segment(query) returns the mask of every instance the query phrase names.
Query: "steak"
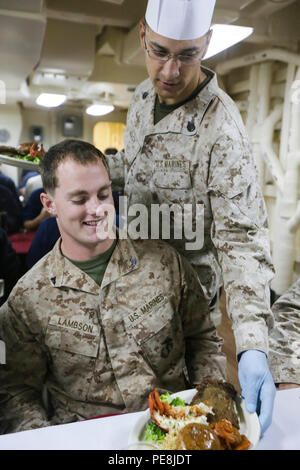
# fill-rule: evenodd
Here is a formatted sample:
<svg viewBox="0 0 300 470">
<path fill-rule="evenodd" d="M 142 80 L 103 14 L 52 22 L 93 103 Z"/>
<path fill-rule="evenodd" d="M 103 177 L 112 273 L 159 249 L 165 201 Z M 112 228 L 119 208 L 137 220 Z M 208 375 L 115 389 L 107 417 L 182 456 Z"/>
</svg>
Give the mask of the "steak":
<svg viewBox="0 0 300 470">
<path fill-rule="evenodd" d="M 229 420 L 233 426 L 239 429 L 239 421 L 235 406 L 235 400 L 237 393 L 234 387 L 228 382 L 206 379 L 201 382 L 196 388 L 197 392 L 192 401 L 191 405 L 197 404 L 203 402 L 213 408 L 214 415 L 210 414 L 207 417 L 209 423 L 215 423 L 224 419 Z"/>
</svg>

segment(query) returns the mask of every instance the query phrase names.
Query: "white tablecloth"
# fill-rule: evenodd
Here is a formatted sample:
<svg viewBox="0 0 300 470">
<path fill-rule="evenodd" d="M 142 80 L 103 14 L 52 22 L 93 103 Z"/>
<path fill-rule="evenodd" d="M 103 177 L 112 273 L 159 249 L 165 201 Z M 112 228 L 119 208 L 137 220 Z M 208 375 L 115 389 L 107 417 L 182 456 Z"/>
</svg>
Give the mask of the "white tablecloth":
<svg viewBox="0 0 300 470">
<path fill-rule="evenodd" d="M 28 431 L 0 436 L 0 450 L 119 450 L 126 449 L 129 435 L 141 413 L 130 413 L 115 416 L 62 425 L 54 426 Z M 300 450 L 300 388 L 283 391 L 278 391 L 276 394 L 272 424 L 258 444 L 257 450 Z"/>
<path fill-rule="evenodd" d="M 300 450 L 300 388 L 296 388 L 288 390 L 275 392 L 276 393 L 272 423 L 260 441 L 257 447 L 258 450 Z"/>
</svg>

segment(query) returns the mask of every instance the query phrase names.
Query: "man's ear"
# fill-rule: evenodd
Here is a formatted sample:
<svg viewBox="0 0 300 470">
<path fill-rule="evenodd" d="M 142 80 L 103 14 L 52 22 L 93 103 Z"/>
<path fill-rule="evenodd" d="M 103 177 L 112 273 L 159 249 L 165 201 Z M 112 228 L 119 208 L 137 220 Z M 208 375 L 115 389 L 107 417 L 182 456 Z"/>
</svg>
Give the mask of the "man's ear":
<svg viewBox="0 0 300 470">
<path fill-rule="evenodd" d="M 40 194 L 40 199 L 42 203 L 44 208 L 53 216 L 57 215 L 56 214 L 56 209 L 55 204 L 52 197 L 48 193 L 44 193 L 44 192 Z"/>
<path fill-rule="evenodd" d="M 140 44 L 142 49 L 144 50 L 144 48 L 145 42 L 144 42 L 146 26 L 145 24 L 145 20 L 142 19 L 139 24 L 139 30 Z"/>
<path fill-rule="evenodd" d="M 211 28 L 208 33 L 207 32 L 206 37 L 205 48 L 203 52 L 202 57 L 205 57 L 206 54 L 210 43 L 213 32 L 213 31 Z"/>
</svg>

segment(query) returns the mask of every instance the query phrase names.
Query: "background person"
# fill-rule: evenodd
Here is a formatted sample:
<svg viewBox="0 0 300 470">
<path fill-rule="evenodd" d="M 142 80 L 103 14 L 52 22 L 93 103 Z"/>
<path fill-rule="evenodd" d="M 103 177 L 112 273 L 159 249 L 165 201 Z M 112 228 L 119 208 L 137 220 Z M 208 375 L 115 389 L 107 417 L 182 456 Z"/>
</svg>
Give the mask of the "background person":
<svg viewBox="0 0 300 470">
<path fill-rule="evenodd" d="M 11 291 L 21 275 L 21 264 L 17 254 L 16 253 L 7 237 L 7 233 L 0 227 L 0 279 L 4 279 L 4 295 L 0 299 L 0 306 L 4 303 L 8 297 Z"/>
<path fill-rule="evenodd" d="M 204 244 L 201 250 L 186 250 L 187 238 L 168 240 L 183 254 L 197 272 L 202 287 L 209 303 L 213 299 L 222 283 L 226 293 L 227 311 L 232 321 L 239 362 L 239 380 L 248 411 L 253 412 L 261 405 L 259 413 L 262 432 L 270 425 L 275 393 L 275 387 L 267 364 L 268 344 L 268 331 L 274 321 L 270 306 L 270 292 L 269 285 L 274 273 L 270 252 L 267 213 L 247 135 L 239 111 L 230 97 L 219 88 L 215 73 L 200 64 L 207 50 L 211 36 L 210 25 L 216 0 L 199 1 L 195 0 L 149 0 L 145 18 L 140 25 L 140 42 L 144 51 L 149 78 L 137 86 L 127 116 L 127 123 L 124 137 L 125 152 L 110 157 L 113 175 L 119 185 L 122 176 L 129 207 L 135 204 L 145 204 L 148 208 L 153 204 L 179 204 L 183 207 L 192 203 L 194 212 L 197 204 L 204 205 Z M 122 155 L 124 168 L 120 167 Z"/>
<path fill-rule="evenodd" d="M 21 181 L 18 186 L 18 191 L 20 195 L 23 199 L 23 205 L 27 200 L 33 190 L 42 187 L 41 177 L 39 173 L 35 171 L 27 170 L 23 170 L 22 177 Z"/>
<path fill-rule="evenodd" d="M 51 251 L 60 236 L 60 234 L 56 219 L 56 217 L 47 217 L 39 226 L 35 234 L 26 257 L 26 265 L 27 269 L 32 268 L 34 264 L 38 261 L 44 256 Z"/>
<path fill-rule="evenodd" d="M 291 388 L 300 386 L 300 277 L 293 283 L 293 284 L 272 306 L 272 310 L 274 314 L 275 321 L 274 326 L 270 333 L 270 351 L 269 355 L 270 369 L 275 382 L 279 389 Z"/>
<path fill-rule="evenodd" d="M 105 156 L 109 158 L 110 155 L 114 155 L 118 153 L 118 150 L 114 147 L 109 147 L 105 149 L 104 154 Z"/>
<path fill-rule="evenodd" d="M 0 368 L 0 429 L 2 433 L 14 432 L 49 425 L 81 420 L 101 415 L 140 410 L 148 407 L 148 395 L 156 386 L 162 391 L 174 392 L 193 386 L 205 377 L 224 378 L 225 358 L 221 351 L 222 343 L 208 314 L 206 300 L 198 287 L 196 274 L 178 253 L 163 241 L 141 240 L 133 241 L 126 237 L 98 237 L 99 223 L 104 229 L 107 224 L 107 213 L 114 205 L 106 159 L 96 148 L 85 142 L 71 140 L 52 146 L 44 157 L 41 166 L 45 192 L 41 196 L 44 207 L 56 218 L 61 235 L 53 250 L 42 259 L 18 282 L 7 301 L 0 310 L 0 339 L 6 342 L 6 368 Z"/>
<path fill-rule="evenodd" d="M 0 213 L 2 213 L 2 218 L 6 221 L 4 222 L 2 221 L 3 226 L 2 227 L 8 235 L 15 233 L 19 231 L 23 224 L 23 210 L 14 181 L 10 177 L 3 173 L 0 168 Z"/>
<path fill-rule="evenodd" d="M 36 230 L 44 220 L 50 216 L 50 215 L 44 207 L 41 201 L 40 196 L 44 190 L 42 186 L 41 188 L 35 189 L 30 195 L 23 209 L 23 217 L 24 221 L 23 224 L 25 229 L 32 231 Z"/>
<path fill-rule="evenodd" d="M 40 173 L 29 178 L 26 183 L 23 190 L 23 198 L 24 196 L 23 204 L 25 205 L 33 192 L 38 189 L 41 188 L 42 188 L 42 182 Z"/>
</svg>

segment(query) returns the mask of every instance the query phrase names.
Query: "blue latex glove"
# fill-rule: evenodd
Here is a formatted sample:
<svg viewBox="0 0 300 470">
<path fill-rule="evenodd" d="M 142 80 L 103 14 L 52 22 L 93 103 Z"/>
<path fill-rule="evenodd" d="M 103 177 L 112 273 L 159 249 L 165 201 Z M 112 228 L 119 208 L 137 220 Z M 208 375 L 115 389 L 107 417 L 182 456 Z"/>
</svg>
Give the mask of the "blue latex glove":
<svg viewBox="0 0 300 470">
<path fill-rule="evenodd" d="M 238 374 L 242 392 L 242 397 L 244 398 L 247 411 L 251 413 L 256 411 L 258 415 L 261 428 L 261 436 L 262 436 L 271 423 L 276 389 L 274 383 L 273 379 L 269 370 L 267 359 L 264 352 L 257 350 L 248 350 L 243 352 L 240 358 L 238 366 Z"/>
</svg>

